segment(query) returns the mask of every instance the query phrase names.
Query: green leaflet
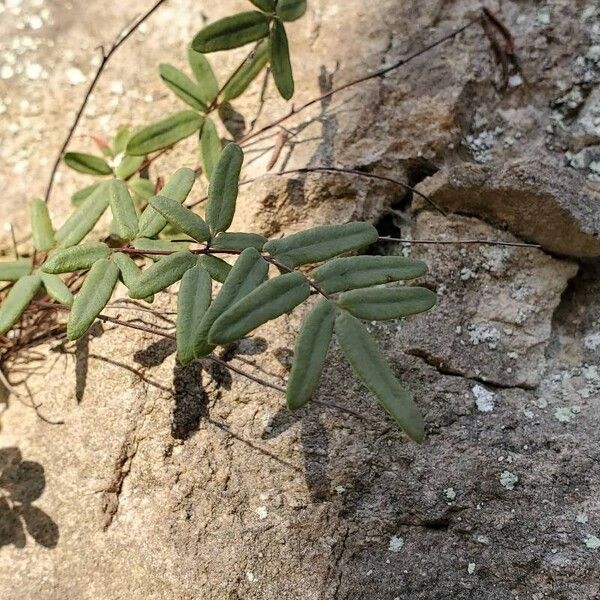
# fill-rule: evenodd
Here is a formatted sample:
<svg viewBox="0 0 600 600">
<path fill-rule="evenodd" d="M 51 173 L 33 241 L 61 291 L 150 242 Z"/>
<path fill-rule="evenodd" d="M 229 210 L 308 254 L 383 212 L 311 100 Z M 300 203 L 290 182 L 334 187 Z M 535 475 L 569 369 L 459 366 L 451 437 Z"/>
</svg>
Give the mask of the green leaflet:
<svg viewBox="0 0 600 600">
<path fill-rule="evenodd" d="M 101 184 L 99 183 L 94 183 L 79 190 L 74 193 L 71 197 L 71 201 L 74 206 L 78 206 L 92 194 Z"/>
<path fill-rule="evenodd" d="M 210 239 L 210 232 L 208 227 L 204 220 L 198 215 L 174 200 L 159 195 L 150 199 L 150 205 L 158 212 L 172 225 L 198 242 L 202 242 Z"/>
<path fill-rule="evenodd" d="M 128 127 L 119 127 L 113 139 L 112 152 L 113 156 L 125 153 L 126 147 L 131 135 Z"/>
<path fill-rule="evenodd" d="M 192 42 L 192 47 L 196 52 L 207 53 L 235 48 L 269 36 L 269 17 L 258 11 L 247 11 L 233 16 L 227 17 L 209 25 L 196 34 Z"/>
<path fill-rule="evenodd" d="M 187 53 L 189 63 L 193 74 L 199 85 L 200 98 L 208 107 L 217 96 L 219 89 L 219 85 L 212 68 L 207 59 L 200 53 L 189 47 Z"/>
<path fill-rule="evenodd" d="M 333 332 L 336 315 L 335 306 L 331 301 L 321 300 L 305 320 L 302 326 L 295 346 L 293 363 L 286 390 L 288 407 L 292 410 L 302 407 L 308 402 L 317 386 L 323 370 L 327 353 Z"/>
<path fill-rule="evenodd" d="M 141 273 L 136 285 L 135 290 L 130 290 L 130 298 L 142 299 L 165 289 L 174 283 L 180 280 L 184 273 L 196 264 L 196 258 L 191 252 L 184 250 L 167 256 L 156 262 Z"/>
<path fill-rule="evenodd" d="M 333 259 L 322 265 L 313 271 L 311 275 L 326 293 L 332 293 L 420 277 L 426 273 L 427 269 L 425 263 L 413 259 L 397 256 L 357 256 Z"/>
<path fill-rule="evenodd" d="M 115 174 L 118 179 L 126 180 L 136 173 L 144 163 L 145 159 L 143 156 L 132 156 L 124 155 L 119 164 L 115 169 Z"/>
<path fill-rule="evenodd" d="M 373 243 L 378 239 L 378 232 L 370 223 L 362 222 L 337 225 L 328 225 L 316 227 L 276 240 L 271 240 L 265 244 L 264 249 L 279 261 L 292 268 L 305 264 L 324 261 L 337 255 L 358 249 Z"/>
<path fill-rule="evenodd" d="M 248 233 L 220 232 L 211 243 L 211 247 L 219 249 L 238 251 L 241 251 L 247 248 L 254 248 L 260 251 L 268 240 L 265 237 L 258 234 Z"/>
<path fill-rule="evenodd" d="M 155 193 L 155 186 L 150 180 L 138 177 L 128 182 L 129 188 L 133 193 L 134 201 L 148 201 Z"/>
<path fill-rule="evenodd" d="M 130 291 L 135 289 L 138 281 L 138 279 L 142 272 L 133 259 L 128 254 L 118 252 L 113 254 L 112 259 L 117 265 L 119 267 L 121 280 L 127 288 Z M 154 299 L 154 295 L 150 295 L 142 299 L 147 302 L 152 303 Z"/>
<path fill-rule="evenodd" d="M 307 7 L 307 0 L 278 0 L 277 7 L 277 15 L 284 21 L 294 21 L 301 17 L 305 14 Z"/>
<path fill-rule="evenodd" d="M 399 383 L 381 351 L 359 320 L 346 313 L 342 312 L 337 318 L 335 324 L 335 331 L 343 353 L 357 375 L 407 434 L 415 441 L 421 442 L 424 436 L 424 425 L 422 417 L 409 392 Z"/>
<path fill-rule="evenodd" d="M 81 338 L 87 331 L 93 322 L 109 301 L 119 276 L 119 267 L 109 259 L 101 259 L 93 264 L 80 290 L 74 299 L 67 325 L 67 339 L 74 340 Z"/>
<path fill-rule="evenodd" d="M 32 259 L 18 259 L 14 261 L 0 262 L 0 281 L 11 282 L 16 281 L 22 277 L 31 273 L 32 269 Z"/>
<path fill-rule="evenodd" d="M 232 306 L 215 321 L 209 332 L 209 343 L 223 345 L 240 339 L 259 326 L 288 312 L 307 299 L 310 294 L 310 287 L 305 277 L 299 271 L 279 276 L 264 283 Z"/>
<path fill-rule="evenodd" d="M 41 286 L 41 277 L 37 274 L 22 276 L 12 287 L 4 301 L 0 307 L 0 335 L 5 334 L 19 319 L 29 304 L 34 298 Z"/>
<path fill-rule="evenodd" d="M 160 192 L 161 196 L 169 198 L 182 204 L 189 194 L 193 186 L 195 179 L 195 174 L 193 170 L 188 168 L 179 168 L 167 182 Z M 158 213 L 151 206 L 147 206 L 139 220 L 139 237 L 151 238 L 159 234 L 168 222 Z"/>
<path fill-rule="evenodd" d="M 118 252 L 113 254 L 112 259 L 119 268 L 121 279 L 128 290 L 135 290 L 139 278 L 142 272 L 132 258 L 124 253 Z"/>
<path fill-rule="evenodd" d="M 128 291 L 135 290 L 138 280 L 138 279 L 142 272 L 133 259 L 128 254 L 118 252 L 112 255 L 111 259 L 118 267 L 120 272 L 119 277 L 123 284 L 127 287 Z M 150 295 L 142 299 L 146 302 L 151 303 L 154 301 L 154 295 Z"/>
<path fill-rule="evenodd" d="M 206 209 L 206 219 L 211 231 L 215 235 L 220 232 L 227 230 L 231 224 L 235 212 L 239 177 L 244 157 L 241 149 L 238 145 L 230 143 L 224 149 L 214 171 L 209 185 L 208 196 L 208 201 Z"/>
<path fill-rule="evenodd" d="M 171 241 L 175 239 L 182 239 L 182 232 L 175 226 L 169 223 L 167 223 L 166 227 L 162 230 L 160 234 L 160 238 L 167 241 Z M 185 243 L 189 243 L 193 241 L 192 239 Z"/>
<path fill-rule="evenodd" d="M 54 231 L 48 210 L 47 204 L 40 199 L 34 199 L 31 204 L 31 220 L 33 240 L 35 249 L 41 251 L 46 252 L 52 248 L 55 243 Z"/>
<path fill-rule="evenodd" d="M 73 302 L 73 295 L 67 286 L 59 276 L 43 272 L 40 272 L 40 276 L 42 280 L 45 289 L 49 296 L 58 302 L 66 306 L 71 306 Z"/>
<path fill-rule="evenodd" d="M 179 362 L 183 365 L 190 363 L 195 357 L 194 348 L 197 331 L 211 301 L 212 283 L 210 275 L 203 267 L 198 265 L 186 271 L 182 279 L 178 295 L 176 328 L 177 350 Z"/>
<path fill-rule="evenodd" d="M 283 23 L 279 20 L 275 20 L 271 28 L 270 35 L 270 61 L 274 82 L 282 97 L 287 100 L 291 99 L 294 93 L 294 82 L 289 52 L 289 48 L 287 36 Z"/>
<path fill-rule="evenodd" d="M 268 264 L 256 249 L 251 248 L 243 251 L 231 269 L 229 274 L 225 280 L 223 286 L 205 315 L 196 334 L 195 351 L 197 356 L 207 356 L 215 346 L 208 343 L 209 332 L 213 324 L 227 309 L 246 296 L 264 282 L 268 273 Z M 205 261 L 210 256 L 204 256 Z"/>
<path fill-rule="evenodd" d="M 200 135 L 200 156 L 204 173 L 209 181 L 219 160 L 222 150 L 222 144 L 215 125 L 211 118 L 206 118 L 203 125 Z"/>
<path fill-rule="evenodd" d="M 133 200 L 129 192 L 126 184 L 121 180 L 115 179 L 110 182 L 110 194 L 109 201 L 116 228 L 117 236 L 124 240 L 131 240 L 136 237 L 138 230 L 138 219 Z"/>
<path fill-rule="evenodd" d="M 276 0 L 249 0 L 261 10 L 265 12 L 274 12 L 276 5 Z"/>
<path fill-rule="evenodd" d="M 69 152 L 64 155 L 64 162 L 71 168 L 81 173 L 95 175 L 112 175 L 112 169 L 104 159 L 90 154 L 75 152 Z"/>
<path fill-rule="evenodd" d="M 268 62 L 269 58 L 269 41 L 266 39 L 260 42 L 253 55 L 235 75 L 231 79 L 226 85 L 222 93 L 223 101 L 230 101 L 238 97 L 245 91 L 258 75 Z"/>
<path fill-rule="evenodd" d="M 47 273 L 56 274 L 72 272 L 79 270 L 88 269 L 98 260 L 105 259 L 110 256 L 110 249 L 105 243 L 99 242 L 90 242 L 62 249 L 57 249 L 50 254 L 42 266 L 42 270 Z"/>
<path fill-rule="evenodd" d="M 232 268 L 230 264 L 219 258 L 212 255 L 203 255 L 198 259 L 198 263 L 208 271 L 212 279 L 221 283 L 224 283 Z"/>
<path fill-rule="evenodd" d="M 76 245 L 91 231 L 108 207 L 110 192 L 107 186 L 109 182 L 104 182 L 97 187 L 80 205 L 57 231 L 55 237 L 60 246 L 65 247 Z"/>
<path fill-rule="evenodd" d="M 143 155 L 166 148 L 183 139 L 188 137 L 201 128 L 204 118 L 194 111 L 181 111 L 170 116 L 143 129 L 134 135 L 129 141 L 127 147 L 127 154 L 134 156 Z"/>
<path fill-rule="evenodd" d="M 186 74 L 169 64 L 161 64 L 159 67 L 159 73 L 162 80 L 179 98 L 198 111 L 206 112 L 209 108 L 202 99 L 203 95 L 198 85 L 189 78 Z"/>
<path fill-rule="evenodd" d="M 394 287 L 392 288 L 377 288 L 352 290 L 341 294 L 338 300 L 338 305 L 346 310 L 357 318 L 368 320 L 384 320 L 397 319 L 427 311 L 436 304 L 436 294 L 429 289 L 418 287 Z"/>
</svg>

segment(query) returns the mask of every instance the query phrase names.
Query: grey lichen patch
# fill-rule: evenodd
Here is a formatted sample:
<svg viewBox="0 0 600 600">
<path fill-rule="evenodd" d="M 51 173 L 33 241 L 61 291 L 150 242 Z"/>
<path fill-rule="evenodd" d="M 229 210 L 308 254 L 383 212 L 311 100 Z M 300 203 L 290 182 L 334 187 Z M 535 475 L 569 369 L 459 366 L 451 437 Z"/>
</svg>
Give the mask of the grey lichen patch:
<svg viewBox="0 0 600 600">
<path fill-rule="evenodd" d="M 574 412 L 572 411 L 570 407 L 559 407 L 554 412 L 554 416 L 559 422 L 564 423 L 570 423 L 575 416 Z"/>
<path fill-rule="evenodd" d="M 404 539 L 400 536 L 395 535 L 390 538 L 388 546 L 388 550 L 395 553 L 400 552 L 404 546 Z"/>
<path fill-rule="evenodd" d="M 484 387 L 480 385 L 476 385 L 472 387 L 472 392 L 475 398 L 475 402 L 478 410 L 485 413 L 492 412 L 494 409 L 494 399 L 495 395 Z"/>
<path fill-rule="evenodd" d="M 456 500 L 457 494 L 457 493 L 453 487 L 449 487 L 444 490 L 444 494 L 447 500 L 452 501 Z"/>
<path fill-rule="evenodd" d="M 515 486 L 519 481 L 519 477 L 515 474 L 506 470 L 501 473 L 500 478 L 500 482 L 503 487 L 508 490 L 513 490 Z"/>
</svg>

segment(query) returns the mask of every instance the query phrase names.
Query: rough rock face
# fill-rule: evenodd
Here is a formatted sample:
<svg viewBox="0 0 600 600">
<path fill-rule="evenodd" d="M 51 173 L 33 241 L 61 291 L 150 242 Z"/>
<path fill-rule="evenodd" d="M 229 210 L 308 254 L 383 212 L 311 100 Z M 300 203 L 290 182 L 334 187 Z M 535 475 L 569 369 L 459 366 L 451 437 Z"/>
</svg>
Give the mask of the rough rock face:
<svg viewBox="0 0 600 600">
<path fill-rule="evenodd" d="M 437 205 L 451 211 L 474 215 L 505 226 L 526 240 L 535 242 L 551 253 L 574 257 L 600 257 L 600 214 L 598 210 L 600 196 L 592 195 L 591 190 L 584 190 L 583 177 L 568 171 L 557 173 L 556 168 L 539 160 L 525 162 L 521 161 L 505 166 L 495 163 L 484 166 L 473 164 L 465 164 L 438 173 L 421 186 L 421 191 L 435 201 Z"/>
<path fill-rule="evenodd" d="M 414 319 L 406 322 L 407 337 L 414 346 L 409 352 L 422 356 L 429 362 L 448 373 L 464 375 L 500 387 L 537 388 L 544 374 L 544 354 L 552 333 L 551 320 L 569 280 L 577 274 L 577 264 L 554 259 L 539 250 L 514 247 L 474 245 L 463 249 L 440 252 L 438 247 L 417 253 L 430 266 L 433 276 L 431 284 L 438 292 L 438 306 L 425 327 Z M 480 221 L 462 217 L 447 218 L 423 212 L 418 218 L 414 230 L 416 239 L 498 239 L 498 231 Z"/>
<path fill-rule="evenodd" d="M 538 241 L 544 248 L 472 245 L 380 244 L 369 251 L 412 254 L 427 261 L 431 270 L 421 283 L 437 290 L 439 306 L 405 322 L 370 325 L 398 376 L 410 386 L 426 418 L 427 438 L 421 446 L 408 441 L 354 377 L 334 344 L 317 398 L 345 405 L 363 418 L 317 405 L 289 415 L 280 394 L 210 365 L 176 366 L 170 341 L 112 326 L 95 327 L 88 339 L 75 345 L 55 341 L 38 347 L 3 368 L 24 395 L 28 389 L 44 417 L 64 424 L 44 423 L 24 402 L 2 396 L 0 443 L 0 597 L 8 599 L 280 599 L 591 599 L 600 596 L 600 409 L 600 283 L 598 263 L 598 203 L 591 99 L 598 95 L 600 14 L 595 1 L 525 1 L 490 4 L 512 31 L 523 73 L 513 73 L 505 90 L 486 37 L 477 26 L 385 78 L 349 90 L 288 123 L 294 133 L 274 171 L 307 166 L 345 166 L 369 171 L 413 185 L 436 173 L 420 187 L 454 213 L 448 219 L 426 209 L 399 185 L 343 174 L 263 175 L 275 141 L 271 137 L 248 149 L 244 178 L 258 180 L 242 187 L 237 225 L 274 236 L 313 224 L 365 218 L 377 223 L 382 233 L 406 239 Z M 416 2 L 311 1 L 308 17 L 294 25 L 291 36 L 300 102 L 384 64 L 391 64 L 468 19 L 480 3 L 467 0 Z M 59 143 L 63 132 L 49 116 L 61 106 L 75 107 L 82 87 L 64 92 L 62 75 L 71 60 L 60 44 L 70 44 L 75 58 L 98 44 L 96 23 L 108 40 L 130 17 L 119 5 L 93 2 L 69 12 L 63 3 L 48 2 L 47 32 L 42 27 L 37 50 L 23 50 L 10 78 L 0 81 L 12 133 L 3 133 L 3 190 L 26 164 L 29 180 L 15 179 L 16 206 L 0 200 L 23 233 L 22 205 L 30 194 L 40 192 L 47 168 L 36 154 Z M 135 116 L 135 125 L 174 109 L 175 103 L 150 75 L 159 59 L 180 64 L 184 44 L 202 23 L 199 3 L 170 2 L 122 52 L 88 110 L 81 134 L 103 131 Z M 277 383 L 285 379 L 302 311 L 294 312 L 223 355 L 223 359 Z M 65 215 L 68 194 L 83 181 L 65 173 L 51 206 L 57 219 Z M 35 23 L 39 2 L 5 3 L 15 23 Z M 168 173 L 194 152 L 190 143 L 156 166 L 153 175 Z M 288 110 L 270 89 L 258 127 Z M 249 4 L 236 0 L 203 7 L 212 20 Z M 236 108 L 250 120 L 256 109 L 259 88 Z M 40 63 L 50 80 L 27 79 L 27 64 Z M 20 30 L 2 19 L 3 44 Z M 139 317 L 168 329 L 169 322 L 140 313 Z M 48 38 L 55 37 L 60 51 L 46 52 Z M 174 297 L 165 294 L 159 306 L 171 309 Z"/>
</svg>

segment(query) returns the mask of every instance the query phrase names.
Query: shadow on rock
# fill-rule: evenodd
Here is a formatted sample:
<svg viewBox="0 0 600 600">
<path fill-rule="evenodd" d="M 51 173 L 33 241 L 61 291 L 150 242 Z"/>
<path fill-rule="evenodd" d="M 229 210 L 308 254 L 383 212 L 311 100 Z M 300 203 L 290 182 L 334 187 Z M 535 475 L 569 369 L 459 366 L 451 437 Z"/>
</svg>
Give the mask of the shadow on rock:
<svg viewBox="0 0 600 600">
<path fill-rule="evenodd" d="M 134 360 L 139 364 L 147 368 L 159 366 L 161 364 L 172 354 L 176 351 L 176 344 L 175 340 L 169 339 L 161 339 L 152 343 L 146 348 L 136 351 L 134 355 Z"/>
<path fill-rule="evenodd" d="M 186 366 L 176 365 L 174 369 L 173 395 L 174 405 L 171 426 L 171 435 L 177 440 L 187 440 L 197 430 L 202 419 L 208 417 L 207 395 L 202 385 L 202 365 L 198 362 L 194 362 Z"/>
<path fill-rule="evenodd" d="M 303 453 L 306 483 L 313 502 L 322 502 L 329 499 L 331 486 L 331 480 L 328 474 L 330 463 L 329 443 L 327 431 L 320 420 L 320 408 L 314 404 L 309 411 L 305 410 L 293 413 L 286 407 L 282 407 L 271 420 L 269 425 L 262 436 L 263 440 L 276 438 L 296 423 L 301 423 L 301 442 Z"/>
<path fill-rule="evenodd" d="M 47 548 L 55 548 L 59 539 L 59 532 L 57 524 L 43 511 L 31 504 L 40 497 L 45 487 L 45 478 L 43 466 L 36 462 L 23 460 L 20 450 L 14 447 L 0 449 L 0 547 L 11 544 L 18 548 L 24 548 L 26 544 L 26 531 L 39 544 Z"/>
</svg>

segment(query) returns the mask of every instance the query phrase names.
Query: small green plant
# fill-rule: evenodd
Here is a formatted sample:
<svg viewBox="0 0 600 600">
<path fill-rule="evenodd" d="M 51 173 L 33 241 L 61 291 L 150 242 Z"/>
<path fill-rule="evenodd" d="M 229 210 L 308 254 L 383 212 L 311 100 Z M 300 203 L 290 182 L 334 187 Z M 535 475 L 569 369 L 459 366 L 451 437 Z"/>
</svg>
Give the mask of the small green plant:
<svg viewBox="0 0 600 600">
<path fill-rule="evenodd" d="M 209 355 L 216 346 L 237 342 L 265 323 L 294 309 L 315 293 L 322 297 L 307 317 L 300 331 L 287 390 L 288 407 L 298 409 L 309 401 L 319 381 L 334 331 L 349 364 L 404 430 L 415 440 L 423 439 L 423 421 L 407 390 L 399 383 L 361 321 L 398 319 L 428 310 L 435 304 L 435 294 L 424 287 L 380 286 L 424 275 L 426 264 L 408 258 L 392 256 L 343 256 L 377 242 L 378 232 L 370 223 L 360 222 L 315 227 L 280 239 L 269 240 L 257 234 L 229 231 L 235 211 L 243 154 L 239 146 L 229 143 L 218 160 L 210 185 L 205 219 L 183 205 L 196 178 L 192 169 L 179 169 L 138 217 L 133 199 L 125 183 L 117 178 L 101 183 L 58 230 L 54 230 L 45 204 L 39 200 L 32 202 L 32 228 L 36 250 L 49 254 L 38 267 L 24 260 L 0 265 L 0 279 L 15 282 L 0 310 L 0 334 L 7 332 L 42 288 L 58 302 L 70 307 L 66 336 L 71 340 L 82 338 L 109 301 L 119 279 L 126 285 L 131 298 L 152 301 L 153 296 L 179 281 L 176 332 L 178 359 L 182 365 Z M 107 243 L 82 241 L 109 206 L 123 246 L 111 249 Z M 89 269 L 80 291 L 74 297 L 59 275 Z M 184 244 L 156 239 L 168 224 L 189 237 Z M 155 262 L 142 270 L 132 256 L 154 256 Z M 212 279 L 222 283 L 219 293 L 212 298 Z M 317 263 L 323 263 L 307 274 L 297 268 Z M 221 255 L 237 256 L 233 266 L 222 260 Z M 279 268 L 280 274 L 269 278 L 269 265 Z"/>
<path fill-rule="evenodd" d="M 138 174 L 145 162 L 144 156 L 135 156 L 127 152 L 127 144 L 132 135 L 127 127 L 120 127 L 110 144 L 97 138 L 96 142 L 103 156 L 98 156 L 81 152 L 67 152 L 64 157 L 65 163 L 72 169 L 81 173 L 106 178 L 111 177 L 126 182 L 132 195 L 138 206 L 147 201 L 155 192 L 155 187 L 147 178 L 143 178 Z M 78 206 L 96 190 L 100 183 L 94 183 L 78 191 L 71 198 L 73 205 Z"/>
<path fill-rule="evenodd" d="M 306 10 L 306 0 L 250 0 L 260 11 L 249 11 L 211 24 L 196 35 L 187 54 L 195 81 L 171 65 L 160 65 L 160 75 L 169 88 L 193 109 L 177 113 L 134 133 L 121 127 L 111 143 L 99 143 L 102 157 L 73 151 L 64 155 L 65 162 L 76 171 L 104 178 L 74 194 L 75 209 L 63 225 L 55 230 L 43 200 L 31 202 L 31 224 L 35 251 L 33 258 L 0 263 L 0 280 L 14 283 L 0 308 L 0 335 L 10 330 L 33 300 L 44 294 L 68 308 L 67 339 L 81 339 L 108 304 L 119 279 L 133 298 L 152 302 L 156 294 L 179 282 L 176 327 L 177 357 L 182 365 L 210 356 L 215 347 L 239 341 L 265 323 L 293 310 L 314 295 L 320 296 L 300 329 L 287 389 L 287 403 L 291 410 L 307 405 L 317 387 L 334 333 L 353 370 L 412 439 L 420 441 L 424 434 L 423 420 L 408 391 L 400 384 L 362 322 L 397 319 L 429 310 L 435 303 L 435 294 L 426 288 L 388 285 L 422 276 L 427 271 L 423 262 L 397 256 L 350 255 L 378 241 L 378 231 L 368 222 L 318 226 L 274 241 L 251 232 L 231 232 L 244 156 L 241 147 L 231 142 L 223 148 L 210 114 L 241 94 L 268 63 L 281 96 L 291 98 L 294 86 L 284 23 L 301 17 Z M 184 205 L 196 180 L 196 171 L 182 167 L 161 187 L 140 176 L 149 154 L 162 150 L 199 131 L 201 158 L 210 183 L 204 218 Z M 232 48 L 251 42 L 259 42 L 246 61 L 221 86 L 203 53 Z M 105 242 L 86 239 L 109 207 L 113 220 L 112 235 Z M 85 271 L 85 279 L 75 296 L 61 275 Z M 164 238 L 167 232 L 185 240 L 172 241 Z M 213 281 L 223 284 L 213 298 Z M 233 266 L 221 258 L 235 257 Z"/>
<path fill-rule="evenodd" d="M 163 63 L 159 67 L 159 75 L 167 87 L 193 110 L 182 110 L 143 128 L 133 135 L 125 128 L 118 130 L 112 146 L 100 142 L 103 157 L 77 152 L 69 152 L 64 157 L 66 164 L 79 172 L 99 176 L 112 176 L 127 181 L 145 164 L 145 155 L 168 148 L 198 132 L 200 156 L 204 173 L 209 180 L 223 148 L 211 115 L 215 112 L 224 119 L 230 112 L 230 102 L 241 96 L 264 69 L 269 65 L 277 88 L 284 99 L 288 100 L 294 95 L 294 83 L 287 36 L 283 23 L 303 17 L 307 7 L 307 0 L 250 0 L 261 11 L 249 11 L 225 18 L 206 27 L 196 35 L 187 51 L 187 60 L 194 79 L 172 65 Z M 229 77 L 221 87 L 210 63 L 203 54 L 236 48 L 256 41 L 256 46 L 243 63 Z M 149 182 L 145 179 L 135 178 L 129 184 L 133 192 L 143 200 L 148 200 Z M 74 202 L 80 201 L 96 187 L 90 186 L 75 195 Z"/>
</svg>

